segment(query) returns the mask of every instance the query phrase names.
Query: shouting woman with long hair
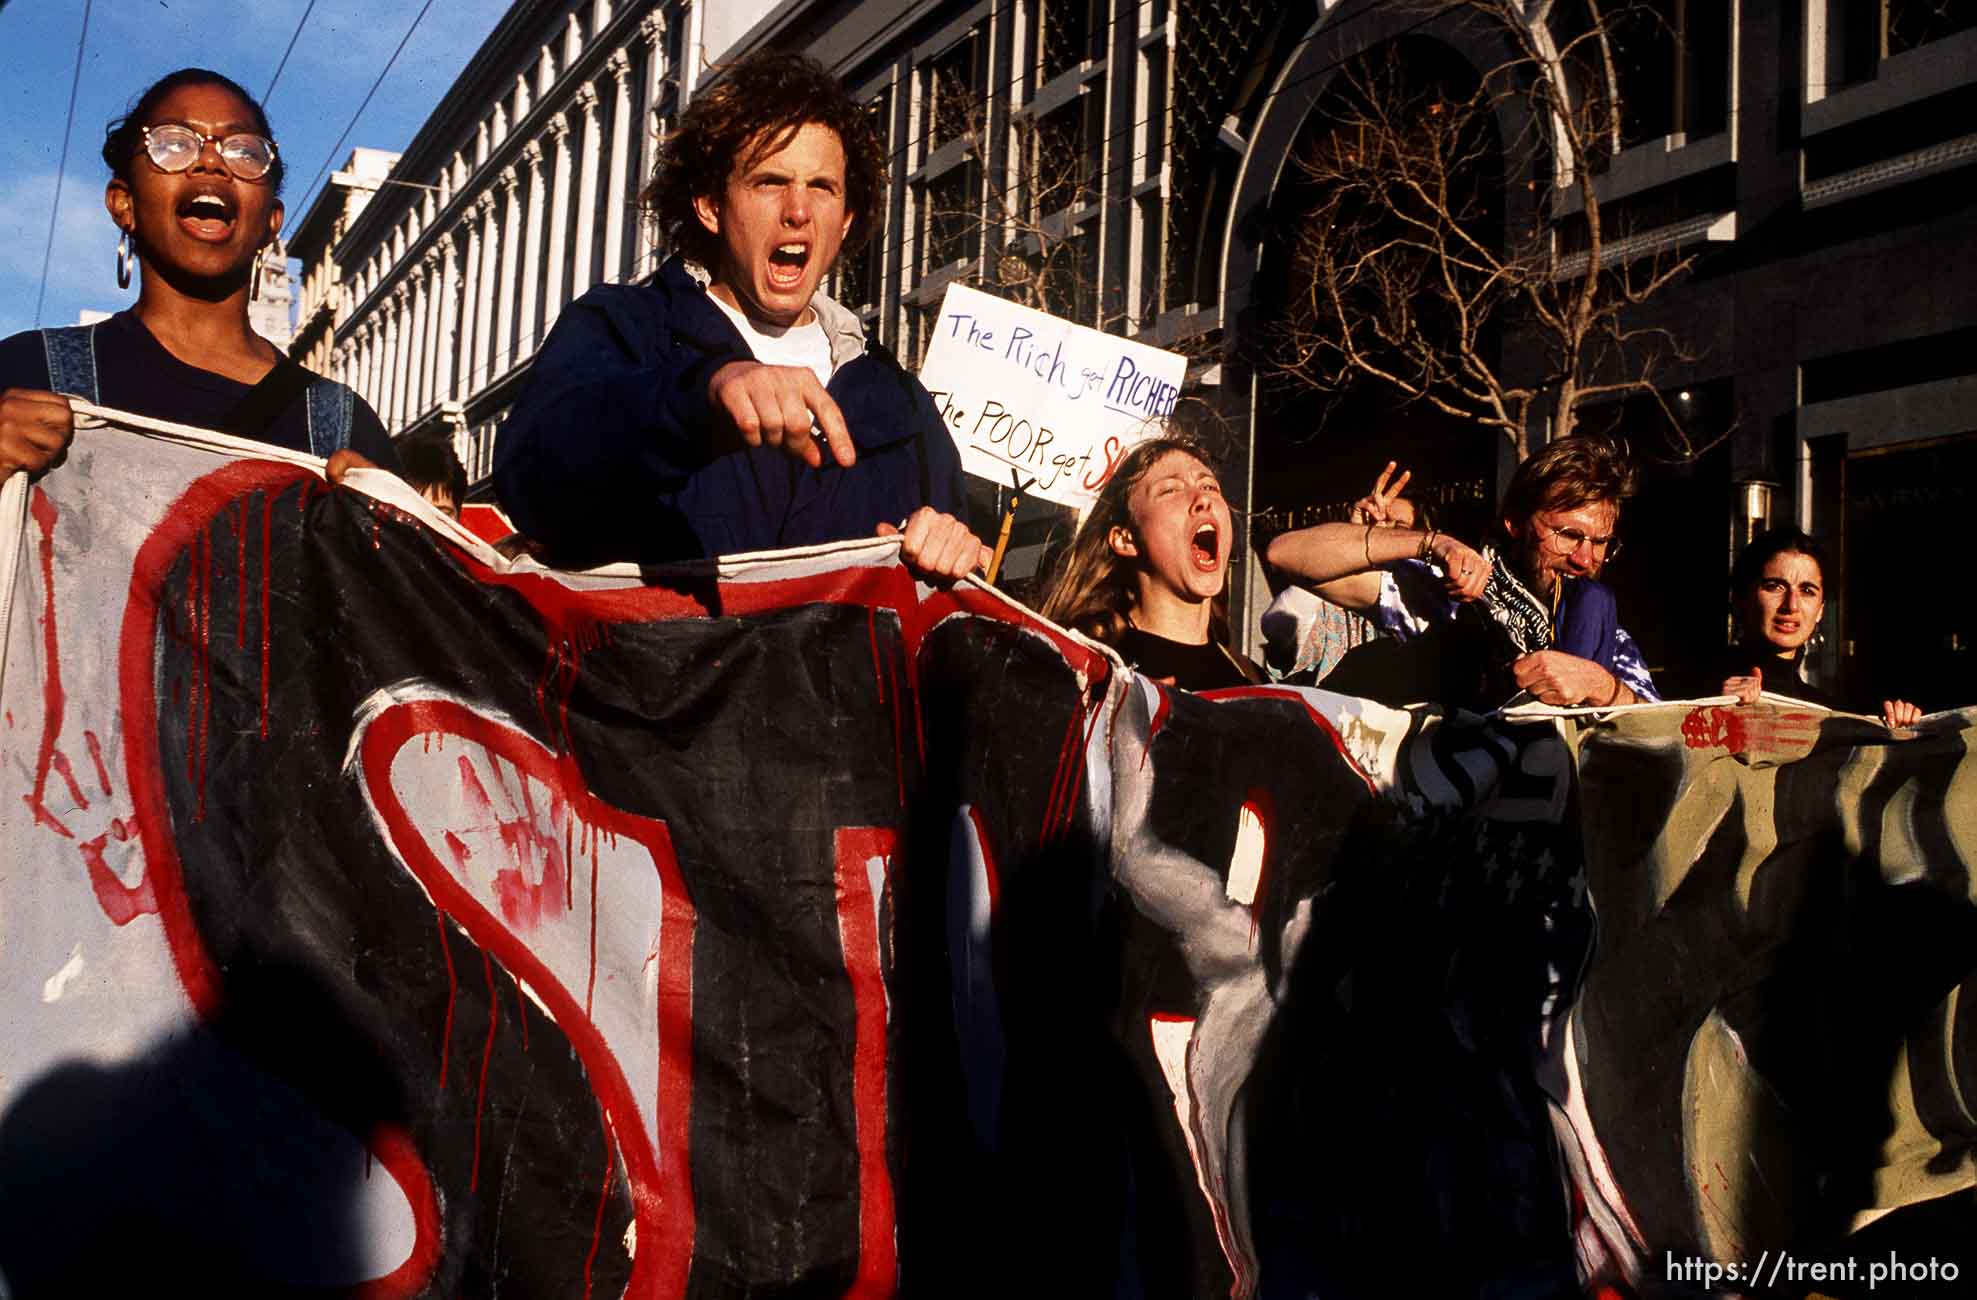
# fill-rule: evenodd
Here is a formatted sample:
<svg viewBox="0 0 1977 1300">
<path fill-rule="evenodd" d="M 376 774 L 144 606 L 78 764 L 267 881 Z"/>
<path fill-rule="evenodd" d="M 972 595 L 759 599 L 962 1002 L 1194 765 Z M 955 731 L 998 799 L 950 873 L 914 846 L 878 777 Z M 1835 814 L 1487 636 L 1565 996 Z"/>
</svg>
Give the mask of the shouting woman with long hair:
<svg viewBox="0 0 1977 1300">
<path fill-rule="evenodd" d="M 1114 647 L 1130 666 L 1152 678 L 1190 690 L 1243 686 L 1260 680 L 1257 668 L 1228 650 L 1225 591 L 1230 554 L 1235 538 L 1231 512 L 1204 446 L 1189 436 L 1169 435 L 1138 443 L 1118 464 L 1076 536 L 1042 609 L 1045 616 Z"/>
</svg>

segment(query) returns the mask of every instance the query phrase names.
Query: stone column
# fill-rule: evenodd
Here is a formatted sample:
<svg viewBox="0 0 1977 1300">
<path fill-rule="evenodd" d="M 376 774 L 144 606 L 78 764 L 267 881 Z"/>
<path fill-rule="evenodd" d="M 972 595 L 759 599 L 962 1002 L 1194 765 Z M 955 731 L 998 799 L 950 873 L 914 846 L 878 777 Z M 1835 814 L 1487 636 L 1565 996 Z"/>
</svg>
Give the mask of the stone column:
<svg viewBox="0 0 1977 1300">
<path fill-rule="evenodd" d="M 413 324 L 410 307 L 409 281 L 401 281 L 394 289 L 391 296 L 392 329 L 396 340 L 390 399 L 393 416 L 390 424 L 394 431 L 402 430 L 409 421 L 410 378 L 415 366 L 413 350 Z"/>
<path fill-rule="evenodd" d="M 654 11 L 640 21 L 639 35 L 647 50 L 643 105 L 639 120 L 639 165 L 634 180 L 635 192 L 644 188 L 655 170 L 659 143 L 657 107 L 664 75 L 676 71 L 665 66 L 666 20 L 662 14 Z M 645 222 L 640 224 L 636 242 L 638 252 L 631 278 L 640 280 L 656 268 L 657 252 L 656 242 Z"/>
<path fill-rule="evenodd" d="M 613 103 L 608 178 L 604 210 L 605 221 L 602 278 L 605 282 L 618 282 L 623 278 L 624 230 L 627 205 L 626 174 L 630 135 L 633 130 L 629 84 L 630 60 L 621 48 L 613 52 L 607 62 L 613 81 Z"/>
<path fill-rule="evenodd" d="M 514 361 L 515 313 L 517 290 L 519 241 L 521 233 L 519 181 L 513 165 L 503 170 L 499 180 L 502 197 L 500 223 L 500 267 L 496 325 L 496 362 L 489 379 L 506 372 Z"/>
<path fill-rule="evenodd" d="M 426 326 L 426 273 L 423 264 L 414 269 L 412 276 L 408 277 L 407 306 L 407 330 L 410 343 L 406 373 L 404 416 L 406 424 L 412 423 L 424 409 L 424 383 L 427 364 L 428 333 Z"/>
<path fill-rule="evenodd" d="M 380 339 L 374 321 L 365 321 L 359 326 L 360 332 L 363 376 L 360 392 L 375 413 L 379 405 L 378 396 L 380 365 Z"/>
<path fill-rule="evenodd" d="M 388 432 L 396 432 L 396 426 L 393 402 L 398 349 L 398 338 L 393 304 L 388 296 L 379 305 L 378 311 L 382 342 L 381 358 L 376 409 Z"/>
<path fill-rule="evenodd" d="M 544 186 L 541 167 L 542 153 L 540 142 L 532 140 L 524 147 L 523 156 L 527 187 L 523 235 L 517 357 L 532 354 L 539 340 L 538 315 L 541 262 Z"/>
<path fill-rule="evenodd" d="M 459 358 L 458 313 L 459 275 L 456 249 L 450 233 L 438 239 L 436 247 L 440 261 L 441 281 L 435 354 L 434 399 L 441 402 L 455 399 Z"/>
<path fill-rule="evenodd" d="M 553 141 L 554 155 L 550 184 L 551 192 L 547 261 L 549 273 L 543 308 L 543 332 L 545 336 L 556 320 L 563 302 L 563 291 L 568 275 L 568 221 L 571 181 L 571 160 L 568 140 L 569 124 L 564 114 L 558 113 L 549 120 L 549 131 Z"/>
<path fill-rule="evenodd" d="M 462 224 L 467 232 L 462 268 L 462 289 L 456 316 L 460 322 L 453 388 L 454 401 L 464 401 L 472 391 L 474 356 L 479 346 L 480 334 L 477 327 L 481 256 L 478 202 L 464 213 Z"/>
<path fill-rule="evenodd" d="M 348 330 L 348 344 L 352 365 L 350 384 L 354 391 L 368 403 L 369 380 L 368 365 L 368 336 L 360 326 Z"/>
<path fill-rule="evenodd" d="M 578 89 L 576 99 L 582 117 L 579 182 L 575 195 L 577 217 L 573 255 L 572 298 L 581 296 L 590 286 L 598 192 L 599 131 L 596 119 L 597 94 L 593 85 L 587 83 Z"/>
<path fill-rule="evenodd" d="M 475 310 L 475 340 L 472 366 L 468 381 L 463 387 L 463 400 L 467 400 L 490 381 L 493 355 L 493 325 L 495 301 L 497 296 L 498 232 L 495 221 L 495 200 L 493 194 L 483 194 L 477 208 L 480 226 L 481 260 Z"/>
<path fill-rule="evenodd" d="M 440 400 L 441 375 L 447 356 L 442 334 L 443 286 L 440 246 L 436 241 L 429 249 L 425 259 L 427 296 L 424 315 L 426 330 L 421 390 L 421 409 L 428 410 Z"/>
</svg>

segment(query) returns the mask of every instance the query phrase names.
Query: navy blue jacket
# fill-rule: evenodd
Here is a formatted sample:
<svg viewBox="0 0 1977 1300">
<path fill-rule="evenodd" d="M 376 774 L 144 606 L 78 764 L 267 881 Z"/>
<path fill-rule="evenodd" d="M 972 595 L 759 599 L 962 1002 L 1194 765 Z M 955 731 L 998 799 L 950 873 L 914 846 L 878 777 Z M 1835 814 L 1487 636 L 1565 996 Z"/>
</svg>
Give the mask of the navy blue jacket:
<svg viewBox="0 0 1977 1300">
<path fill-rule="evenodd" d="M 739 333 L 680 259 L 673 258 L 648 285 L 598 285 L 565 309 L 534 360 L 528 380 L 498 436 L 494 479 L 498 498 L 522 532 L 546 544 L 558 564 L 586 565 L 625 560 L 650 563 L 872 536 L 879 522 L 898 524 L 922 504 L 965 518 L 964 489 L 958 453 L 927 390 L 884 350 L 865 343 L 853 315 L 820 295 L 815 302 L 838 364 L 826 389 L 842 409 L 857 451 L 856 465 L 812 470 L 779 448 L 736 448 L 737 436 L 708 401 L 707 382 L 725 363 L 753 358 Z"/>
</svg>

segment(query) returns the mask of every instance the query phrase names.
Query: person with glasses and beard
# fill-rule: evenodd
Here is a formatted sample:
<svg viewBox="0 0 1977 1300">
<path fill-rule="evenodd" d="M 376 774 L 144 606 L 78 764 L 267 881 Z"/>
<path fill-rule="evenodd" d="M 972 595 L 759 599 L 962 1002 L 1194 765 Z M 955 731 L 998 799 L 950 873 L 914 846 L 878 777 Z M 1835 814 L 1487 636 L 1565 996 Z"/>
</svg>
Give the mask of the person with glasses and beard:
<svg viewBox="0 0 1977 1300">
<path fill-rule="evenodd" d="M 137 303 L 95 325 L 23 332 L 0 341 L 0 480 L 19 470 L 39 474 L 62 463 L 75 432 L 69 397 L 145 416 L 224 432 L 328 458 L 333 479 L 350 465 L 369 463 L 396 470 L 398 461 L 377 415 L 347 388 L 304 370 L 249 326 L 249 303 L 262 252 L 282 228 L 282 163 L 263 109 L 239 85 L 217 72 L 190 67 L 167 75 L 142 93 L 129 113 L 109 126 L 102 155 L 111 172 L 104 203 L 121 234 L 116 259 L 118 287 L 127 287 L 134 263 L 141 283 Z"/>
<path fill-rule="evenodd" d="M 1322 683 L 1326 688 L 1396 703 L 1432 700 L 1454 707 L 1492 708 L 1524 695 L 1559 706 L 1612 707 L 1660 699 L 1636 646 L 1618 622 L 1615 597 L 1596 577 L 1618 550 L 1616 535 L 1622 502 L 1634 492 L 1636 473 L 1623 448 L 1604 436 L 1580 435 L 1556 441 L 1520 464 L 1499 509 L 1502 534 L 1479 552 L 1439 531 L 1332 522 L 1280 535 L 1266 549 L 1269 563 L 1339 605 L 1366 612 L 1389 638 L 1351 651 Z"/>
</svg>

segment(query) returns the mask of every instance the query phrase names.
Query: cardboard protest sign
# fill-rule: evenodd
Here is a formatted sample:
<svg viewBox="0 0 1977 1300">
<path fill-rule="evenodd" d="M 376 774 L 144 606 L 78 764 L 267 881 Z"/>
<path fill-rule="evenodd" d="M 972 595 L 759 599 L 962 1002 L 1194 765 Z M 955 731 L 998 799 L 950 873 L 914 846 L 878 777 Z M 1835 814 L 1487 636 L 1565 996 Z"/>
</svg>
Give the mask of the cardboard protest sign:
<svg viewBox="0 0 1977 1300">
<path fill-rule="evenodd" d="M 1177 398 L 1187 369 L 1184 357 L 1061 319 L 964 286 L 949 286 L 920 373 L 961 449 L 965 471 L 1000 484 L 1009 484 L 1012 470 L 1032 483 L 1026 493 L 1070 507 L 1088 507 L 1123 453 L 1141 439 L 1159 433 Z"/>
</svg>

